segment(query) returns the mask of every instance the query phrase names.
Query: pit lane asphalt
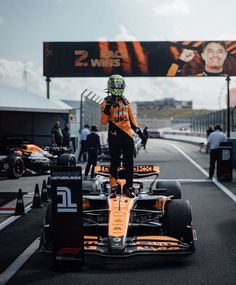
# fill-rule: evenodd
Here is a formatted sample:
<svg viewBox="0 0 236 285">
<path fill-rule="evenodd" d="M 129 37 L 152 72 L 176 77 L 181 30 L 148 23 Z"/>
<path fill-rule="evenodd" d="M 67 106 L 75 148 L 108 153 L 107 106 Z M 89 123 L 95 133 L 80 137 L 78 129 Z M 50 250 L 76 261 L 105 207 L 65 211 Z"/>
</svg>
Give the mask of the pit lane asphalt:
<svg viewBox="0 0 236 285">
<path fill-rule="evenodd" d="M 81 271 L 69 272 L 56 272 L 52 270 L 50 256 L 36 252 L 7 284 L 110 284 L 218 284 L 235 284 L 236 276 L 236 210 L 235 203 L 211 181 L 205 180 L 206 176 L 193 165 L 171 145 L 175 144 L 182 149 L 207 171 L 209 156 L 204 153 L 199 153 L 197 146 L 184 143 L 160 140 L 149 140 L 147 153 L 142 149 L 135 162 L 156 163 L 161 166 L 160 179 L 181 179 L 181 184 L 183 191 L 183 198 L 190 200 L 192 206 L 193 218 L 197 231 L 198 239 L 196 246 L 196 253 L 188 258 L 163 258 L 157 257 L 147 258 L 142 256 L 123 260 L 110 260 L 98 258 L 86 258 L 86 263 Z M 41 209 L 34 209 L 4 229 L 0 232 L 1 252 L 0 257 L 1 271 L 8 266 L 15 258 L 39 236 L 46 206 Z M 9 189 L 17 189 L 23 185 L 34 192 L 35 179 L 42 183 L 42 177 L 38 176 L 29 180 L 22 178 L 16 181 L 0 181 L 1 190 L 2 192 L 2 183 L 9 186 Z M 234 180 L 223 184 L 235 194 L 235 173 Z"/>
</svg>

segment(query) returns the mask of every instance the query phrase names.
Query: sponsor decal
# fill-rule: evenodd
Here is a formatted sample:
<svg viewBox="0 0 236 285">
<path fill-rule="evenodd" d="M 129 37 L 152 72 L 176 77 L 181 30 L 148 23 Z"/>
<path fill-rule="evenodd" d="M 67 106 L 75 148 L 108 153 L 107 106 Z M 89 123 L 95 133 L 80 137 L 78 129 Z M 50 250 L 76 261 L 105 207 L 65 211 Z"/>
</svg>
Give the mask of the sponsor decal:
<svg viewBox="0 0 236 285">
<path fill-rule="evenodd" d="M 73 203 L 72 204 L 71 197 L 71 190 L 67 187 L 62 186 L 58 186 L 57 189 L 57 196 L 61 196 L 62 199 L 62 203 L 58 203 L 57 206 L 57 212 L 61 212 L 59 213 L 66 212 L 77 212 L 77 204 Z"/>
<path fill-rule="evenodd" d="M 230 159 L 230 151 L 226 149 L 223 149 L 222 152 L 222 160 L 224 160 L 225 161 Z"/>
<path fill-rule="evenodd" d="M 117 243 L 121 241 L 121 238 L 113 238 L 113 241 Z"/>
</svg>

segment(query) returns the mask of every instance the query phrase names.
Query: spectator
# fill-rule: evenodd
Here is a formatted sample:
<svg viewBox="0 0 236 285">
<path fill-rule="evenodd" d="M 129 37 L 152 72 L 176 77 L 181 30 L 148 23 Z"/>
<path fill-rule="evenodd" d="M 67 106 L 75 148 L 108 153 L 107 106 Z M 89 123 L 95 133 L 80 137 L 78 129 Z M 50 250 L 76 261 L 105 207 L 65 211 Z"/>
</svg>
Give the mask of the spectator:
<svg viewBox="0 0 236 285">
<path fill-rule="evenodd" d="M 94 169 L 97 164 L 97 158 L 99 153 L 100 155 L 101 151 L 101 147 L 100 138 L 98 134 L 96 133 L 98 130 L 97 126 L 93 125 L 92 127 L 91 125 L 91 132 L 87 137 L 87 145 L 88 157 L 88 161 L 85 170 L 85 174 L 84 179 L 87 180 L 88 178 L 88 174 L 91 168 L 91 178 L 94 178 Z M 90 167 L 92 166 L 92 168 Z"/>
<path fill-rule="evenodd" d="M 68 123 L 65 123 L 64 127 L 62 131 L 63 137 L 63 146 L 65 147 L 69 147 L 70 145 L 70 130 L 68 126 Z"/>
<path fill-rule="evenodd" d="M 146 125 L 143 130 L 143 134 L 146 138 L 147 139 L 145 144 L 142 146 L 144 146 L 144 150 L 146 150 L 146 146 L 148 138 L 149 138 L 148 128 Z"/>
<path fill-rule="evenodd" d="M 220 179 L 220 175 L 218 166 L 219 160 L 220 143 L 226 141 L 226 137 L 225 136 L 222 132 L 220 125 L 216 125 L 214 128 L 214 132 L 211 133 L 208 138 L 208 146 L 210 150 L 210 160 L 209 175 L 209 179 L 212 179 L 214 174 L 215 168 L 215 163 L 217 163 L 217 178 Z"/>
<path fill-rule="evenodd" d="M 82 159 L 83 158 L 83 162 L 86 162 L 87 158 L 87 149 L 86 142 L 88 134 L 90 134 L 89 125 L 87 124 L 86 123 L 84 127 L 81 131 L 80 136 L 81 141 L 80 142 L 80 150 L 78 158 L 79 163 L 80 162 L 82 162 L 81 158 Z"/>
<path fill-rule="evenodd" d="M 62 145 L 63 140 L 63 136 L 62 131 L 60 127 L 60 123 L 59 121 L 55 121 L 53 128 L 51 130 L 52 144 L 54 145 L 58 145 L 56 146 L 61 147 Z"/>
</svg>

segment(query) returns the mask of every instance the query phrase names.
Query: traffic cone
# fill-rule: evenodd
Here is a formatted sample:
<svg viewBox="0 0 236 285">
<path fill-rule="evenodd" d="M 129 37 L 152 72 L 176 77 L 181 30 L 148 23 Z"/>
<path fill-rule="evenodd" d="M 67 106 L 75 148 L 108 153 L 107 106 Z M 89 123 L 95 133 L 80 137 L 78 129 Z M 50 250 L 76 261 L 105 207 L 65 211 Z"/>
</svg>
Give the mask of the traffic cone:
<svg viewBox="0 0 236 285">
<path fill-rule="evenodd" d="M 49 202 L 48 197 L 48 193 L 47 189 L 46 180 L 43 180 L 43 182 L 41 192 L 41 202 Z"/>
<path fill-rule="evenodd" d="M 33 199 L 32 208 L 40 208 L 42 207 L 41 203 L 41 199 L 39 191 L 39 187 L 37 183 L 35 186 L 34 196 Z"/>
<path fill-rule="evenodd" d="M 17 196 L 16 207 L 15 206 L 15 211 L 14 215 L 24 215 L 25 213 L 24 202 L 23 198 L 22 189 L 19 189 Z"/>
<path fill-rule="evenodd" d="M 47 183 L 47 188 L 48 196 L 51 197 L 51 178 L 52 177 L 48 176 Z"/>
</svg>

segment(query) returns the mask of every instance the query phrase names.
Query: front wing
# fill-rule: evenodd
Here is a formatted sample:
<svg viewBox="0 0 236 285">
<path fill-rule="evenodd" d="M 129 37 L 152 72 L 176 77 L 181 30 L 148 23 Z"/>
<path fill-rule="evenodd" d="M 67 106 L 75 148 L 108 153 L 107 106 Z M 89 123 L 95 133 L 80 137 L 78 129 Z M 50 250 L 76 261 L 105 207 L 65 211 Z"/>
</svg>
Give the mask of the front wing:
<svg viewBox="0 0 236 285">
<path fill-rule="evenodd" d="M 95 236 L 84 236 L 84 246 L 85 254 L 97 255 L 109 257 L 126 257 L 138 255 L 166 255 L 170 254 L 179 255 L 185 255 L 192 254 L 195 250 L 194 244 L 192 245 L 187 244 L 177 239 L 167 236 L 141 236 L 125 238 L 127 239 L 122 251 L 118 244 L 116 252 L 114 249 L 114 243 L 112 252 L 109 247 L 109 242 L 108 238 L 99 238 Z"/>
</svg>

